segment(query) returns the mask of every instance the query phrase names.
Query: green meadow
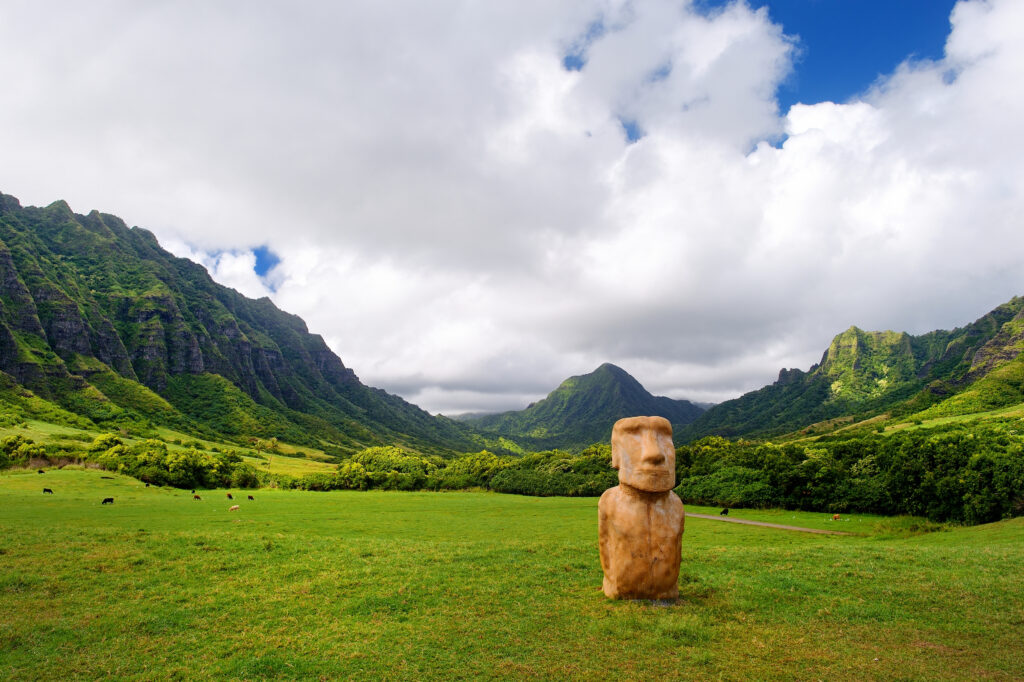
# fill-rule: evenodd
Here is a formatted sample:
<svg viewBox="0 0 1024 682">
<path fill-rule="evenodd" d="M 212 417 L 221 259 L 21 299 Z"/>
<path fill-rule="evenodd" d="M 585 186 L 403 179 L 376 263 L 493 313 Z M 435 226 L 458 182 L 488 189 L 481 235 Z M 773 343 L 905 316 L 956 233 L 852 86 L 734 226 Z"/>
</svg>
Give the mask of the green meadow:
<svg viewBox="0 0 1024 682">
<path fill-rule="evenodd" d="M 970 528 L 942 526 L 913 519 L 847 515 L 838 523 L 819 513 L 733 510 L 734 517 L 854 533 L 850 535 L 816 535 L 692 518 L 686 521 L 678 603 L 609 602 L 600 591 L 596 498 L 534 498 L 489 493 L 238 491 L 200 491 L 200 502 L 188 491 L 154 487 L 105 471 L 67 467 L 42 474 L 21 469 L 0 474 L 0 677 L 11 680 L 232 678 L 371 679 L 706 679 L 711 680 L 1024 679 L 1024 518 Z M 717 509 L 688 507 L 688 512 L 717 513 Z"/>
</svg>

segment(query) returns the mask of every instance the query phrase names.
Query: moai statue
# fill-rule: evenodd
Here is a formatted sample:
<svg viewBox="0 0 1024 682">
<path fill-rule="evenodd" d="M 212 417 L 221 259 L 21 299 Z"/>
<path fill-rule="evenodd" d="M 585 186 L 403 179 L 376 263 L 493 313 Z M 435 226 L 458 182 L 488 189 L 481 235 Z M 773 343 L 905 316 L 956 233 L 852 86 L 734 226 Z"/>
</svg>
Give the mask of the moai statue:
<svg viewBox="0 0 1024 682">
<path fill-rule="evenodd" d="M 599 543 L 601 564 L 604 574 L 603 591 L 609 598 L 666 600 L 678 597 L 678 576 L 681 558 L 681 539 L 684 528 L 684 510 L 681 500 L 672 490 L 675 484 L 675 453 L 670 422 L 661 417 L 635 417 L 618 420 L 612 429 L 612 466 L 619 470 L 619 485 L 606 491 L 599 501 Z"/>
</svg>

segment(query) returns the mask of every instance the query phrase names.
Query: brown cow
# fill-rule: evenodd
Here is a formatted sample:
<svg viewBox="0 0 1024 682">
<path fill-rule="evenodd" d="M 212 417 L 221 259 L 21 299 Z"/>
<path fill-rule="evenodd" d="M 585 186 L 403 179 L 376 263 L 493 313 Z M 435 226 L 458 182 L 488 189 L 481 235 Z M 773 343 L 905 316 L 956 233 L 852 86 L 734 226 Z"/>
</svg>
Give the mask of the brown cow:
<svg viewBox="0 0 1024 682">
<path fill-rule="evenodd" d="M 832 520 L 835 521 L 841 521 L 840 514 L 835 514 L 832 516 Z"/>
<path fill-rule="evenodd" d="M 193 497 L 194 500 L 201 500 L 201 498 L 198 494 L 194 494 Z"/>
<path fill-rule="evenodd" d="M 227 493 L 227 499 L 232 500 L 233 498 L 231 493 Z"/>
</svg>

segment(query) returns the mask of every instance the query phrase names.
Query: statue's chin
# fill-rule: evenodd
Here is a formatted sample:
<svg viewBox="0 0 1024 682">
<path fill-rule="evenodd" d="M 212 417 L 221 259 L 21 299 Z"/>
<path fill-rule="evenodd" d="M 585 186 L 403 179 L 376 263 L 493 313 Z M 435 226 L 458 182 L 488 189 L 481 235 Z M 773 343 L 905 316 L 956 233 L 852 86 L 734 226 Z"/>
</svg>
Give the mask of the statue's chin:
<svg viewBox="0 0 1024 682">
<path fill-rule="evenodd" d="M 658 472 L 635 472 L 630 476 L 628 480 L 622 480 L 621 482 L 645 492 L 664 492 L 673 489 L 674 479 L 673 472 Z"/>
</svg>

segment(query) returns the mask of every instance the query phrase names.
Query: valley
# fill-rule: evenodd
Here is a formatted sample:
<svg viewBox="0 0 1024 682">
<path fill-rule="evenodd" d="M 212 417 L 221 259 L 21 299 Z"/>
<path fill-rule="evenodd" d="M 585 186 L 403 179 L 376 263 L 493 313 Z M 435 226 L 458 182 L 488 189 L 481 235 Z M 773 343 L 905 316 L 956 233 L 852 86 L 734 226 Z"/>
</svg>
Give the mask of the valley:
<svg viewBox="0 0 1024 682">
<path fill-rule="evenodd" d="M 677 491 L 685 502 L 737 507 L 918 515 L 936 522 L 985 523 L 1024 514 L 1024 297 L 1015 297 L 963 327 L 917 335 L 850 328 L 836 336 L 813 367 L 782 369 L 775 383 L 711 407 L 652 395 L 624 369 L 609 363 L 565 381 L 524 410 L 451 419 L 429 414 L 401 398 L 364 384 L 301 320 L 264 299 L 253 300 L 214 282 L 202 267 L 164 251 L 150 233 L 99 211 L 77 215 L 61 200 L 44 208 L 22 207 L 16 198 L 0 194 L 0 468 L 86 466 L 124 473 L 150 484 L 183 488 L 239 487 L 314 490 L 480 490 L 540 496 L 594 497 L 615 483 L 607 442 L 613 422 L 639 413 L 666 417 L 673 426 L 677 453 Z"/>
</svg>

